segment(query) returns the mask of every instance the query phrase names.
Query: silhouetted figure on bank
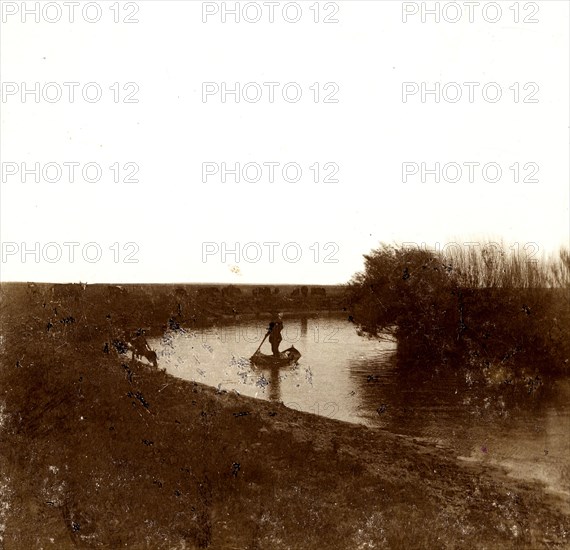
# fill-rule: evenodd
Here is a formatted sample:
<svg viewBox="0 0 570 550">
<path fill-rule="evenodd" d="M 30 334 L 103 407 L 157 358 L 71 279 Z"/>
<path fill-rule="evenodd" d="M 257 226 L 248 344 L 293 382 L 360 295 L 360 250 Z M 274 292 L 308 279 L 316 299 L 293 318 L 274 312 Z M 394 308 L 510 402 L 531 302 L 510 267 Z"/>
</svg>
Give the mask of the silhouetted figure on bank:
<svg viewBox="0 0 570 550">
<path fill-rule="evenodd" d="M 281 333 L 283 329 L 282 315 L 280 312 L 277 316 L 276 320 L 270 322 L 268 330 L 269 334 L 269 341 L 271 345 L 273 356 L 279 357 L 279 346 L 282 340 Z"/>
</svg>

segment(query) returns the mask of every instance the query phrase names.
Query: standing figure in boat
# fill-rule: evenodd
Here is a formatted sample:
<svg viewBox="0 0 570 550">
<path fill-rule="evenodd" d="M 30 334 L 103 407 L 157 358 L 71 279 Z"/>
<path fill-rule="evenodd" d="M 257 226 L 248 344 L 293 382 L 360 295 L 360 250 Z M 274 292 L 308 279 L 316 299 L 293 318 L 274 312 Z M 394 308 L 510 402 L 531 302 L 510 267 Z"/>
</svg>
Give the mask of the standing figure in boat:
<svg viewBox="0 0 570 550">
<path fill-rule="evenodd" d="M 282 340 L 282 336 L 281 333 L 283 329 L 282 314 L 283 313 L 279 313 L 276 319 L 270 322 L 268 330 L 269 334 L 269 341 L 271 345 L 272 351 L 274 357 L 280 357 L 279 346 Z"/>
</svg>

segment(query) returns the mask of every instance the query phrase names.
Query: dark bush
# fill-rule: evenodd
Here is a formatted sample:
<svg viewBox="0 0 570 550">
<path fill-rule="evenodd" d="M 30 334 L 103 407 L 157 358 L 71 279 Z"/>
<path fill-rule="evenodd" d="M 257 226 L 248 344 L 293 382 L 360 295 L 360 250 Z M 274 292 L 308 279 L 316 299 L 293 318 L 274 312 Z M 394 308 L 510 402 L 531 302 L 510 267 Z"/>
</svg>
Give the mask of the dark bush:
<svg viewBox="0 0 570 550">
<path fill-rule="evenodd" d="M 499 247 L 489 244 L 478 251 L 471 249 L 467 254 L 461 251 L 446 255 L 426 250 L 401 248 L 384 245 L 365 256 L 365 270 L 354 277 L 349 286 L 353 318 L 367 334 L 392 333 L 398 340 L 400 351 L 409 365 L 412 356 L 427 364 L 434 358 L 444 361 L 451 358 L 465 365 L 486 368 L 497 366 L 520 367 L 530 365 L 543 370 L 558 371 L 567 369 L 570 352 L 567 338 L 561 336 L 570 326 L 569 300 L 568 296 L 570 273 L 567 251 L 562 251 L 558 260 L 551 259 L 536 263 L 505 255 Z"/>
</svg>

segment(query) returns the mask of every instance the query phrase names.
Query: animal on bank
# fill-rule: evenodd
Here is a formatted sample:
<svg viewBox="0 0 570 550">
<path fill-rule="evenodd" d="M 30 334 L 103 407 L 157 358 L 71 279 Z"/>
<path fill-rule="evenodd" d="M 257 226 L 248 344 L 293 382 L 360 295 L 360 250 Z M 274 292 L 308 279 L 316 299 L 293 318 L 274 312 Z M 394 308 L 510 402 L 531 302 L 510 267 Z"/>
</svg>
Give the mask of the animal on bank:
<svg viewBox="0 0 570 550">
<path fill-rule="evenodd" d="M 155 368 L 159 368 L 158 367 L 157 355 L 155 351 L 151 349 L 143 333 L 141 331 L 129 344 L 129 348 L 132 353 L 132 362 L 144 356 Z"/>
</svg>

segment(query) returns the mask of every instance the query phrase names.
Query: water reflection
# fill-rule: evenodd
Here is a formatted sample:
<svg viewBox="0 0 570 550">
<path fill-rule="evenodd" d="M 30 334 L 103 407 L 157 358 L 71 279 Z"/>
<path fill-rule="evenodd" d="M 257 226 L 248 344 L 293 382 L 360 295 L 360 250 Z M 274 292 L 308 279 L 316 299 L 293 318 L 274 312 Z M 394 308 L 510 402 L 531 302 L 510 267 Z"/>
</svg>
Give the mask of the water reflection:
<svg viewBox="0 0 570 550">
<path fill-rule="evenodd" d="M 464 460 L 481 462 L 504 468 L 515 477 L 544 482 L 550 490 L 565 496 L 570 496 L 570 381 L 562 381 L 552 384 L 521 386 L 510 385 L 488 386 L 473 383 L 465 370 L 446 367 L 435 370 L 413 371 L 402 368 L 395 355 L 353 360 L 350 365 L 351 376 L 358 385 L 367 418 L 383 429 L 435 445 Z"/>
<path fill-rule="evenodd" d="M 437 374 L 432 370 L 415 371 L 399 368 L 395 353 L 385 354 L 374 357 L 364 357 L 352 361 L 349 366 L 351 375 L 358 383 L 360 392 L 369 421 L 382 428 L 399 433 L 421 433 L 428 432 L 427 426 L 430 422 L 437 425 L 448 412 L 455 410 L 460 406 L 461 396 L 459 389 L 463 383 L 457 371 L 447 370 Z M 436 437 L 436 431 L 431 431 L 431 438 Z"/>
<path fill-rule="evenodd" d="M 530 389 L 511 386 L 485 387 L 473 383 L 464 369 L 446 366 L 438 369 L 411 369 L 402 364 L 393 341 L 379 341 L 358 336 L 353 325 L 341 317 L 304 317 L 285 319 L 282 349 L 295 345 L 303 355 L 298 365 L 285 368 L 253 367 L 248 360 L 263 338 L 267 327 L 264 319 L 211 328 L 200 333 L 173 333 L 149 343 L 158 351 L 160 365 L 176 376 L 205 383 L 215 387 L 285 404 L 289 407 L 345 421 L 364 424 L 428 442 L 466 460 L 474 460 L 504 467 L 520 478 L 544 480 L 551 489 L 570 494 L 569 458 L 570 453 L 570 381 L 562 381 L 553 386 L 539 385 Z M 262 351 L 271 353 L 266 342 Z M 413 360 L 421 367 L 421 356 Z"/>
<path fill-rule="evenodd" d="M 305 337 L 307 336 L 308 328 L 308 317 L 306 316 L 301 316 L 300 321 L 300 336 L 304 338 Z"/>
<path fill-rule="evenodd" d="M 281 401 L 280 384 L 279 367 L 270 367 L 269 394 L 269 400 L 275 402 Z"/>
<path fill-rule="evenodd" d="M 267 400 L 274 402 L 281 402 L 282 398 L 280 386 L 281 377 L 285 369 L 286 368 L 273 366 L 264 367 L 251 365 L 253 370 L 260 373 L 260 380 L 257 384 L 267 388 Z"/>
</svg>

